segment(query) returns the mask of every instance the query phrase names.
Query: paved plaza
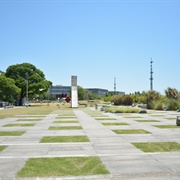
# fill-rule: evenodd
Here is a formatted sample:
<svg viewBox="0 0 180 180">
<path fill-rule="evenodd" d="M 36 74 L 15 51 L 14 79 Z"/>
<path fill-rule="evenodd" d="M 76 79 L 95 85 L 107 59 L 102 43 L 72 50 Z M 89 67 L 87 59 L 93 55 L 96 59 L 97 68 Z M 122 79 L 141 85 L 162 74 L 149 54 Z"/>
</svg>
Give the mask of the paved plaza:
<svg viewBox="0 0 180 180">
<path fill-rule="evenodd" d="M 0 152 L 0 180 L 11 180 L 15 179 L 20 180 L 24 179 L 31 180 L 39 179 L 40 180 L 65 180 L 69 179 L 98 180 L 123 180 L 127 179 L 132 180 L 180 180 L 180 152 L 161 152 L 145 153 L 131 144 L 134 142 L 175 142 L 180 143 L 180 128 L 166 128 L 162 129 L 154 126 L 155 125 L 176 125 L 176 120 L 177 112 L 167 111 L 155 111 L 145 114 L 129 114 L 123 115 L 119 114 L 105 113 L 88 107 L 91 112 L 91 116 L 83 109 L 72 109 L 73 112 L 78 122 L 76 123 L 63 123 L 60 125 L 73 126 L 82 126 L 83 130 L 47 130 L 51 126 L 59 126 L 59 123 L 53 123 L 56 119 L 58 115 L 58 110 L 54 113 L 44 116 L 40 116 L 41 120 L 37 121 L 33 121 L 37 116 L 30 115 L 22 116 L 18 115 L 10 118 L 0 119 L 0 131 L 26 131 L 22 136 L 0 136 L 0 145 L 4 145 L 9 146 Z M 44 157 L 80 157 L 83 156 L 98 156 L 111 174 L 105 175 L 66 177 L 51 177 L 43 178 L 39 177 L 33 178 L 16 178 L 16 174 L 25 164 L 29 158 Z M 75 135 L 85 135 L 89 137 L 90 142 L 66 143 L 39 143 L 43 136 L 73 136 Z M 150 132 L 150 134 L 117 134 L 111 130 L 115 130 L 116 129 L 142 129 Z M 17 124 L 22 122 L 26 117 L 28 121 L 22 123 L 36 123 L 34 127 L 2 127 L 7 124 Z M 95 115 L 97 111 L 98 111 L 100 115 L 116 119 L 114 120 L 96 120 L 96 117 L 92 116 L 93 110 Z M 102 122 L 125 122 L 130 125 L 107 126 L 103 125 Z M 139 122 L 136 120 L 157 120 L 157 122 Z"/>
</svg>

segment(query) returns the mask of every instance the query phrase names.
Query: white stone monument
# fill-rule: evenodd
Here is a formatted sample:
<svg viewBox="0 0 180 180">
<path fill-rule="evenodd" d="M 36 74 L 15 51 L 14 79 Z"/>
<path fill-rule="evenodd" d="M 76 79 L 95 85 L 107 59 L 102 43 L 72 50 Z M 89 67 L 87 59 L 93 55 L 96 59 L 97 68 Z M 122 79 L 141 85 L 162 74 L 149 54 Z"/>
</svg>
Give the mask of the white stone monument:
<svg viewBox="0 0 180 180">
<path fill-rule="evenodd" d="M 78 97 L 77 82 L 77 76 L 71 76 L 71 107 L 74 108 L 78 108 Z"/>
</svg>

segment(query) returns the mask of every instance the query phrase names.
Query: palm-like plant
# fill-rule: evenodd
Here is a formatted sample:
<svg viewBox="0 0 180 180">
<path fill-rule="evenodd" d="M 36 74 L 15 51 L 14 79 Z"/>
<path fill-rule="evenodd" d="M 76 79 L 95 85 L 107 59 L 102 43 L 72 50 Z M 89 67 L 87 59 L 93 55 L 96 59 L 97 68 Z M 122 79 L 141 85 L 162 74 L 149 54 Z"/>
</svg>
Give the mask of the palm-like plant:
<svg viewBox="0 0 180 180">
<path fill-rule="evenodd" d="M 165 91 L 166 96 L 168 99 L 172 99 L 177 100 L 180 96 L 180 91 L 179 93 L 177 89 L 168 87 Z"/>
</svg>

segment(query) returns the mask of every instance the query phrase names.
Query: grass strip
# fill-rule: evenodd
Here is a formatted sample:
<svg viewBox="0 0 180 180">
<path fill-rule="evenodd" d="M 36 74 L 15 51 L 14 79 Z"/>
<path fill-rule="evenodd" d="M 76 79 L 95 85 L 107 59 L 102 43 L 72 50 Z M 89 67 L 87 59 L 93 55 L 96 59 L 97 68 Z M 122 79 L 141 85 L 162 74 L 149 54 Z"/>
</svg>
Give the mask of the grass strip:
<svg viewBox="0 0 180 180">
<path fill-rule="evenodd" d="M 89 142 L 89 140 L 87 136 L 46 136 L 42 138 L 40 142 L 41 143 L 56 143 L 71 142 Z"/>
<path fill-rule="evenodd" d="M 48 130 L 79 130 L 83 128 L 80 126 L 50 126 Z"/>
<path fill-rule="evenodd" d="M 94 119 L 98 120 L 118 120 L 115 118 L 103 117 L 99 118 L 101 117 L 97 118 Z"/>
<path fill-rule="evenodd" d="M 124 116 L 124 118 L 143 118 L 140 116 Z"/>
<path fill-rule="evenodd" d="M 122 122 L 117 122 L 115 123 L 102 123 L 103 125 L 110 126 L 115 126 L 118 125 L 116 126 L 121 125 L 130 125 L 128 123 Z"/>
<path fill-rule="evenodd" d="M 140 109 L 141 108 L 131 107 L 105 107 L 104 110 L 106 110 L 111 113 L 116 113 L 114 112 L 119 111 L 121 113 L 138 113 Z"/>
<path fill-rule="evenodd" d="M 113 130 L 113 132 L 115 132 L 117 134 L 149 134 L 151 133 L 142 129 L 127 129 L 125 130 Z"/>
<path fill-rule="evenodd" d="M 34 124 L 7 124 L 2 127 L 28 127 L 36 125 Z"/>
<path fill-rule="evenodd" d="M 160 117 L 165 116 L 163 115 L 158 115 L 152 114 L 149 116 Z"/>
<path fill-rule="evenodd" d="M 166 118 L 164 119 L 171 120 L 176 120 L 176 118 Z"/>
<path fill-rule="evenodd" d="M 138 122 L 159 122 L 161 121 L 155 120 L 135 120 Z"/>
<path fill-rule="evenodd" d="M 9 146 L 0 146 L 0 151 L 2 151 L 7 147 Z"/>
<path fill-rule="evenodd" d="M 19 119 L 16 121 L 41 121 L 43 119 Z"/>
<path fill-rule="evenodd" d="M 0 131 L 0 136 L 19 136 L 25 133 L 25 131 Z"/>
<path fill-rule="evenodd" d="M 71 117 L 71 119 L 63 118 L 64 119 L 60 118 L 56 118 L 56 121 L 77 121 L 77 118 L 72 119 Z"/>
<path fill-rule="evenodd" d="M 145 143 L 132 143 L 134 146 L 141 150 L 145 152 L 179 152 L 180 150 L 180 144 L 179 144 L 175 142 L 149 142 Z"/>
<path fill-rule="evenodd" d="M 70 116 L 66 115 L 68 116 L 58 116 L 55 118 L 60 118 L 64 119 L 69 118 L 78 118 L 75 116 Z"/>
<path fill-rule="evenodd" d="M 32 158 L 28 159 L 28 160 L 23 168 L 17 173 L 17 177 L 45 177 L 66 176 L 73 176 L 92 175 L 109 174 L 109 172 L 98 157 L 93 156 L 91 157 L 66 157 L 46 158 Z"/>
<path fill-rule="evenodd" d="M 52 123 L 77 123 L 79 121 L 75 120 L 66 121 L 60 120 L 62 121 L 55 121 Z"/>
<path fill-rule="evenodd" d="M 180 126 L 174 125 L 153 125 L 156 127 L 164 129 L 165 128 L 180 128 Z"/>
</svg>

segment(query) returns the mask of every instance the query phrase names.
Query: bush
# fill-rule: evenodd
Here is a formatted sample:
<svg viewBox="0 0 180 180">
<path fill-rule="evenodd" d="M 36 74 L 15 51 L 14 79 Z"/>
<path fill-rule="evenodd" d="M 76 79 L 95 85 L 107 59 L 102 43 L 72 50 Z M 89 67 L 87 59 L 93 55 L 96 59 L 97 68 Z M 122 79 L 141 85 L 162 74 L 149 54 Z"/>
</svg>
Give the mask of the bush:
<svg viewBox="0 0 180 180">
<path fill-rule="evenodd" d="M 133 98 L 129 95 L 115 95 L 113 96 L 112 97 L 112 102 L 114 102 L 114 105 L 132 105 L 133 103 Z"/>
<path fill-rule="evenodd" d="M 154 104 L 154 108 L 152 109 L 159 110 L 164 110 L 165 108 L 164 104 L 160 101 L 156 101 Z"/>
<path fill-rule="evenodd" d="M 129 107 L 105 107 L 104 110 L 109 112 L 112 113 L 116 113 L 114 112 L 119 111 L 121 113 L 138 113 L 139 112 L 141 108 Z"/>
<path fill-rule="evenodd" d="M 172 100 L 168 100 L 166 105 L 169 110 L 175 110 L 180 109 L 180 102 L 177 100 L 170 99 Z"/>
</svg>

